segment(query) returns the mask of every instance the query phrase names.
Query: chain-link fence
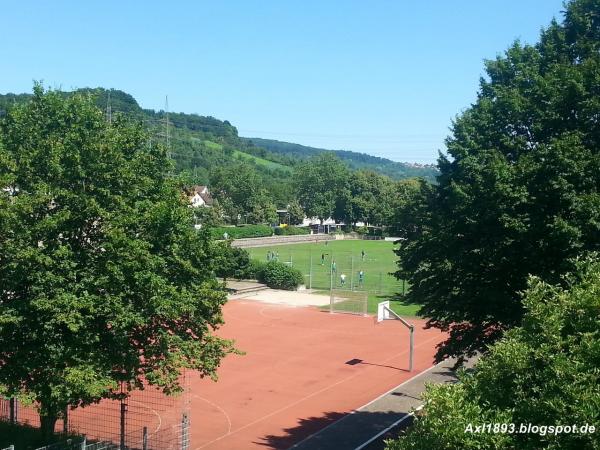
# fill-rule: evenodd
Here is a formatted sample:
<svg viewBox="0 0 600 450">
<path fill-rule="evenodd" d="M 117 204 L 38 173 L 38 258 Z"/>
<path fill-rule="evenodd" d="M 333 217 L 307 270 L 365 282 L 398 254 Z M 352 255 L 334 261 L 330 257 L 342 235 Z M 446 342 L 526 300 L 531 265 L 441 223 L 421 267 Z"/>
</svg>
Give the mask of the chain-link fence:
<svg viewBox="0 0 600 450">
<path fill-rule="evenodd" d="M 397 270 L 394 257 L 375 253 L 335 251 L 329 248 L 310 250 L 293 246 L 282 247 L 274 246 L 273 247 L 253 248 L 249 250 L 253 258 L 265 261 L 275 260 L 299 269 L 303 273 L 306 287 L 310 289 L 323 290 L 340 289 L 354 291 L 364 291 L 376 294 L 394 294 L 401 293 L 406 290 L 406 284 L 391 274 Z"/>
<path fill-rule="evenodd" d="M 182 385 L 186 387 L 183 394 L 176 396 L 169 396 L 154 387 L 148 386 L 143 390 L 133 391 L 126 400 L 104 400 L 99 403 L 66 411 L 63 418 L 58 420 L 54 431 L 70 435 L 80 435 L 85 437 L 84 441 L 65 440 L 42 448 L 39 450 L 94 450 L 113 449 L 128 450 L 189 450 L 189 398 L 186 377 L 183 377 Z M 0 420 L 11 423 L 36 427 L 40 426 L 39 414 L 35 405 L 25 405 L 14 399 L 0 399 Z"/>
</svg>

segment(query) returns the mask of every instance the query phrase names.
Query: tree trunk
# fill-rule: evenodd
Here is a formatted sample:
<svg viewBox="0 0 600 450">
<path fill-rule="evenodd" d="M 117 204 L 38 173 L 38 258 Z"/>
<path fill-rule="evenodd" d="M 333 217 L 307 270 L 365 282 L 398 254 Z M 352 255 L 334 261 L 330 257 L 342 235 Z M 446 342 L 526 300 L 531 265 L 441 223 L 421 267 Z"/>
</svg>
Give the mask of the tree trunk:
<svg viewBox="0 0 600 450">
<path fill-rule="evenodd" d="M 49 443 L 50 439 L 53 437 L 56 423 L 58 418 L 57 415 L 40 415 L 41 432 L 44 439 Z"/>
</svg>

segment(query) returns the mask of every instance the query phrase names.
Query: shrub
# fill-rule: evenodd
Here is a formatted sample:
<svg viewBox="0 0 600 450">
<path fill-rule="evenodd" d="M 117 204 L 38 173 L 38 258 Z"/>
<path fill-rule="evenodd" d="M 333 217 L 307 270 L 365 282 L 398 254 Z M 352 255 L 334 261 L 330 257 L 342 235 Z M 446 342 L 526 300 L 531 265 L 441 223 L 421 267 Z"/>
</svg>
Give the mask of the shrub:
<svg viewBox="0 0 600 450">
<path fill-rule="evenodd" d="M 301 227 L 287 226 L 285 227 L 278 227 L 274 229 L 275 235 L 303 235 L 310 234 L 310 229 L 307 227 Z"/>
<path fill-rule="evenodd" d="M 249 264 L 246 268 L 243 277 L 245 279 L 257 279 L 257 280 L 261 278 L 261 274 L 264 269 L 267 263 L 259 260 L 251 259 Z"/>
<path fill-rule="evenodd" d="M 267 225 L 243 225 L 245 226 L 233 227 L 215 227 L 211 229 L 211 236 L 215 239 L 223 239 L 224 234 L 227 233 L 229 238 L 236 239 L 244 238 L 265 237 L 272 236 L 273 232 L 271 227 Z"/>
<path fill-rule="evenodd" d="M 369 231 L 368 227 L 364 226 L 360 227 L 357 227 L 355 231 L 359 234 L 364 235 L 368 234 L 369 232 Z"/>
<path fill-rule="evenodd" d="M 279 262 L 272 261 L 262 265 L 257 274 L 257 279 L 261 282 L 274 289 L 295 290 L 299 285 L 304 283 L 304 278 L 302 274 L 298 269 L 291 267 Z"/>
</svg>

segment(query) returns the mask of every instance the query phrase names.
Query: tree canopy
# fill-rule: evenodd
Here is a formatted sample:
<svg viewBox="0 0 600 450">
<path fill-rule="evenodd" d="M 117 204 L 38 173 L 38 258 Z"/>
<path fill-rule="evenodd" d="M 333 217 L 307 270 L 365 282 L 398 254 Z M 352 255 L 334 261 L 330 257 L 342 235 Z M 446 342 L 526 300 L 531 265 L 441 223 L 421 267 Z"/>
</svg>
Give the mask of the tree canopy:
<svg viewBox="0 0 600 450">
<path fill-rule="evenodd" d="M 425 408 L 417 417 L 414 425 L 399 440 L 388 442 L 387 450 L 523 449 L 600 450 L 600 441 L 597 436 L 600 417 L 600 374 L 597 367 L 600 357 L 600 266 L 598 261 L 587 260 L 575 262 L 575 273 L 565 278 L 565 287 L 544 283 L 538 278 L 531 278 L 523 298 L 525 312 L 521 326 L 511 330 L 480 359 L 474 371 L 460 373 L 458 384 L 442 384 L 429 386 L 424 396 Z M 596 427 L 595 433 L 568 432 L 564 427 L 573 425 L 582 426 L 591 425 Z M 476 432 L 475 427 L 485 424 L 496 426 L 495 431 Z M 538 432 L 522 432 L 520 427 L 530 425 L 537 427 Z M 563 427 L 562 432 L 556 433 L 556 426 Z"/>
<path fill-rule="evenodd" d="M 448 156 L 440 156 L 438 184 L 418 190 L 414 198 L 418 203 L 404 204 L 399 214 L 410 216 L 399 225 L 407 239 L 399 247 L 399 275 L 407 276 L 412 286 L 407 299 L 422 304 L 421 314 L 430 318 L 429 325 L 450 331 L 450 337 L 438 351 L 438 359 L 451 355 L 460 355 L 482 349 L 499 337 L 505 329 L 519 325 L 523 317 L 522 292 L 531 273 L 551 283 L 560 283 L 562 274 L 573 270 L 573 258 L 582 253 L 600 249 L 600 120 L 600 44 L 599 5 L 597 0 L 576 0 L 568 4 L 563 23 L 552 22 L 542 33 L 537 45 L 526 45 L 516 42 L 502 55 L 486 63 L 486 76 L 481 81 L 477 101 L 456 119 L 447 142 Z"/>
<path fill-rule="evenodd" d="M 191 368 L 214 378 L 221 358 L 233 349 L 231 343 L 211 334 L 222 322 L 221 307 L 227 299 L 214 277 L 213 254 L 217 251 L 205 235 L 194 230 L 192 213 L 176 181 L 168 177 L 169 159 L 164 147 L 149 144 L 146 130 L 117 115 L 110 124 L 88 95 L 64 96 L 36 85 L 30 101 L 12 108 L 0 123 L 0 343 L 0 395 L 28 397 L 38 404 L 43 428 L 50 433 L 58 416 L 69 406 L 76 407 L 119 395 L 117 385 L 122 382 L 126 392 L 149 382 L 169 393 L 177 392 L 180 368 Z"/>
</svg>

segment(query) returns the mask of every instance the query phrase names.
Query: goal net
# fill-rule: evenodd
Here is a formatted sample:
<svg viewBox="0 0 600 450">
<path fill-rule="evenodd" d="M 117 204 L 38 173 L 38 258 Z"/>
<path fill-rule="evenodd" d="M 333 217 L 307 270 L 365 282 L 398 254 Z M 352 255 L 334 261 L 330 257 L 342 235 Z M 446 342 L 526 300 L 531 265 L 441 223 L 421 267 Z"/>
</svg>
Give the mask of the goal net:
<svg viewBox="0 0 600 450">
<path fill-rule="evenodd" d="M 367 315 L 368 297 L 368 293 L 364 291 L 356 291 L 332 289 L 330 292 L 330 313 L 345 313 L 361 315 Z"/>
</svg>

